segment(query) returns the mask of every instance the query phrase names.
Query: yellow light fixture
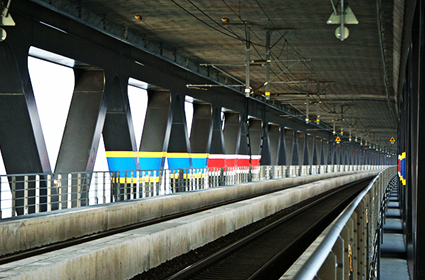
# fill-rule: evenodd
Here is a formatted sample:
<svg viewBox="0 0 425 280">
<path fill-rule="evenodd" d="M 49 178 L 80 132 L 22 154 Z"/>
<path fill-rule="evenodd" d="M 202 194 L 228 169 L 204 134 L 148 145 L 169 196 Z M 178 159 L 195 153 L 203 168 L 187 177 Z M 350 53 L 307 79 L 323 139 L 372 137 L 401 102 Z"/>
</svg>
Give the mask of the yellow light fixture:
<svg viewBox="0 0 425 280">
<path fill-rule="evenodd" d="M 134 16 L 136 20 L 141 21 L 142 19 L 142 18 L 139 14 L 135 14 L 135 16 Z"/>
</svg>

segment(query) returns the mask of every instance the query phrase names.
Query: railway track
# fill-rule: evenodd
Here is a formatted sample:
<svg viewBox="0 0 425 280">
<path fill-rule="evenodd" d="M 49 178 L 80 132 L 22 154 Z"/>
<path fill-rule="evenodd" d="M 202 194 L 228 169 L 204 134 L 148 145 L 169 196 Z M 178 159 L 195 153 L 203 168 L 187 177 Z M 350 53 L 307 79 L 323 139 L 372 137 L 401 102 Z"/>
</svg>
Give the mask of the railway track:
<svg viewBox="0 0 425 280">
<path fill-rule="evenodd" d="M 166 280 L 187 279 L 195 280 L 222 279 L 278 279 L 320 234 L 358 194 L 362 190 L 369 184 L 372 178 L 368 178 L 344 186 L 333 192 L 271 223 L 226 247 L 172 275 Z"/>
</svg>

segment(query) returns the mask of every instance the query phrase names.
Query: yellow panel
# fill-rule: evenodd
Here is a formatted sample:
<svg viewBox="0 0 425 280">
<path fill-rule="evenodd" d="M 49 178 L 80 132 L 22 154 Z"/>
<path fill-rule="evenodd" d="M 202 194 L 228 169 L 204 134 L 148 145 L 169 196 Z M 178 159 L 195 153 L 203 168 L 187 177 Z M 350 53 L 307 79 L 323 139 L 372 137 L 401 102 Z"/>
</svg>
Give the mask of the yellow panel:
<svg viewBox="0 0 425 280">
<path fill-rule="evenodd" d="M 170 158 L 189 158 L 190 156 L 190 154 L 188 153 L 167 153 L 167 155 L 166 156 Z"/>
<path fill-rule="evenodd" d="M 191 153 L 191 158 L 208 158 L 209 156 L 209 154 L 207 153 Z"/>
<path fill-rule="evenodd" d="M 139 157 L 148 158 L 150 157 L 155 158 L 165 157 L 166 155 L 166 153 L 164 152 L 138 152 L 138 155 Z"/>
</svg>

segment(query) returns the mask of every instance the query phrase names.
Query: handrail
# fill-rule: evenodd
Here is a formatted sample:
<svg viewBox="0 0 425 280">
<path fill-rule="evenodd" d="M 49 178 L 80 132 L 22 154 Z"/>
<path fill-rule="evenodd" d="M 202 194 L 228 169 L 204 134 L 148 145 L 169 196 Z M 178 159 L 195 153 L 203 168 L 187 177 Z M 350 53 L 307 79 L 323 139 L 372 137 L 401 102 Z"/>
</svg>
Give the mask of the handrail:
<svg viewBox="0 0 425 280">
<path fill-rule="evenodd" d="M 310 257 L 306 260 L 293 279 L 296 280 L 305 280 L 314 279 L 325 262 L 337 241 L 341 236 L 342 230 L 346 227 L 347 223 L 351 218 L 353 214 L 374 186 L 378 185 L 378 181 L 384 177 L 384 182 L 380 182 L 382 188 L 386 188 L 391 178 L 396 175 L 396 166 L 390 166 L 381 171 L 373 180 L 366 189 L 361 192 L 346 208 L 338 217 L 332 225 L 330 229 L 320 244 L 315 250 Z M 380 195 L 384 193 L 382 189 L 377 192 Z M 394 176 L 388 176 L 394 172 Z M 373 221 L 374 223 L 379 221 Z"/>
</svg>

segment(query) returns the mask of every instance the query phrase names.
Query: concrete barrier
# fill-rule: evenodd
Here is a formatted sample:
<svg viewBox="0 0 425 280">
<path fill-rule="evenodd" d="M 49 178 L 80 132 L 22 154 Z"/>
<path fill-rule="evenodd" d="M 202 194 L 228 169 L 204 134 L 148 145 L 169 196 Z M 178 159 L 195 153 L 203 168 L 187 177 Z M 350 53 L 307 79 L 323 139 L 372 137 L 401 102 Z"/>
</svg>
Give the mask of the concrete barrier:
<svg viewBox="0 0 425 280">
<path fill-rule="evenodd" d="M 63 241 L 70 239 L 149 220 L 181 212 L 195 209 L 205 206 L 234 199 L 246 197 L 255 194 L 269 192 L 337 176 L 345 176 L 351 174 L 364 174 L 357 172 L 342 172 L 337 173 L 270 180 L 216 188 L 210 189 L 135 200 L 70 209 L 45 213 L 32 214 L 26 216 L 0 220 L 0 255 L 8 254 Z"/>
</svg>

